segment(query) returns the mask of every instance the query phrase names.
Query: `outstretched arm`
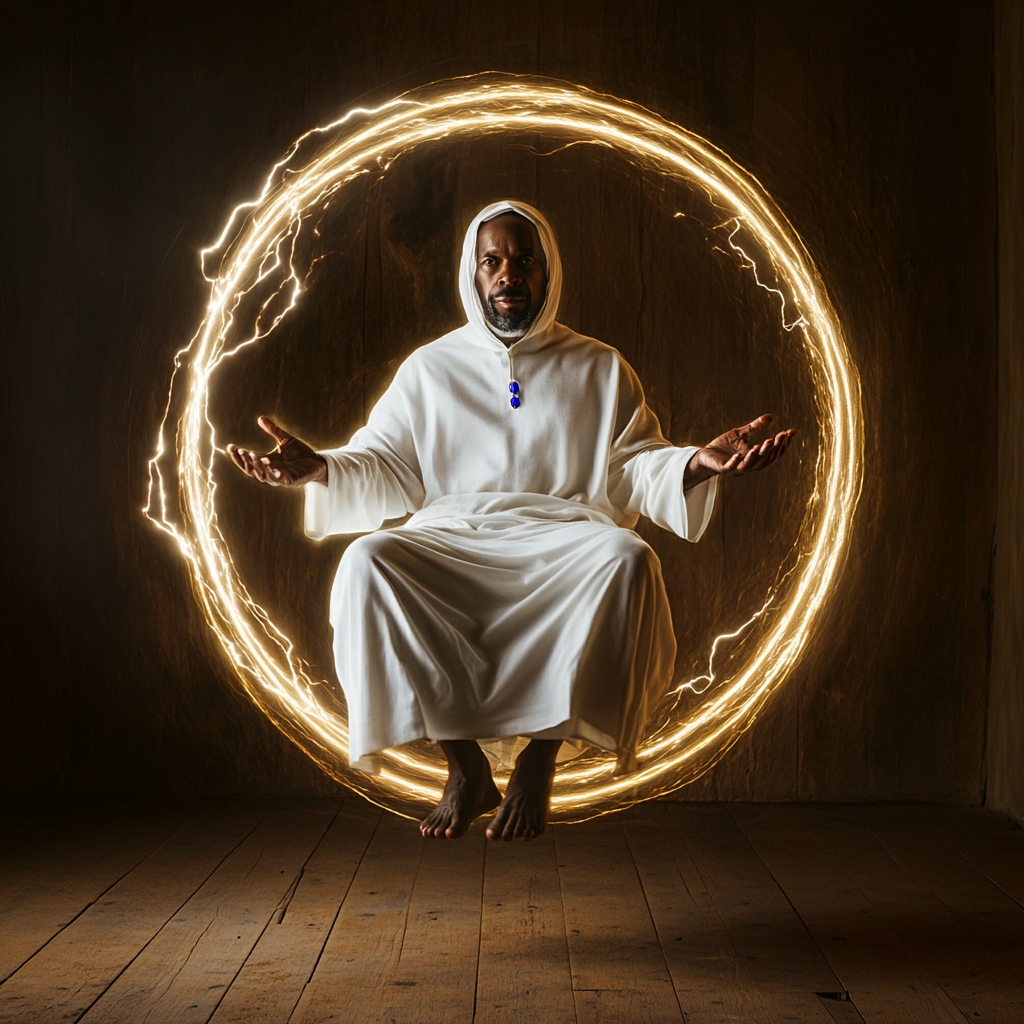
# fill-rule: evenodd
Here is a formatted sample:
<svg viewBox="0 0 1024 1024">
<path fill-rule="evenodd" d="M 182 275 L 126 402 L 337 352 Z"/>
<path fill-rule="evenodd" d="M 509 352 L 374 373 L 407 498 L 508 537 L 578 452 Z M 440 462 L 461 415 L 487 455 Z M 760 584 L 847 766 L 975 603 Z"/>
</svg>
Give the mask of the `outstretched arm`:
<svg viewBox="0 0 1024 1024">
<path fill-rule="evenodd" d="M 261 455 L 233 444 L 227 445 L 227 452 L 237 466 L 250 477 L 273 486 L 296 486 L 314 482 L 327 483 L 328 465 L 326 460 L 301 440 L 293 437 L 276 425 L 269 417 L 261 416 L 257 421 L 260 427 L 278 443 L 273 451 Z"/>
<path fill-rule="evenodd" d="M 742 475 L 763 469 L 781 457 L 796 431 L 792 429 L 782 431 L 760 443 L 751 441 L 751 435 L 771 423 L 774 417 L 769 414 L 764 414 L 748 424 L 726 432 L 696 452 L 691 458 L 684 472 L 684 486 L 689 487 L 717 475 Z"/>
</svg>

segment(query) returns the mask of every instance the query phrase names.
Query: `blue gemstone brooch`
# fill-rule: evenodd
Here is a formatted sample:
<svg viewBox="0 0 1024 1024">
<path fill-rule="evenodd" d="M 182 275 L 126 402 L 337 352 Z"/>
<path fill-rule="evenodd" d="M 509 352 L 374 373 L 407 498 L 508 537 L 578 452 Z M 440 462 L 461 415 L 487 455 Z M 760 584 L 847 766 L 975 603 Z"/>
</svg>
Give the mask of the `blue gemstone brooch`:
<svg viewBox="0 0 1024 1024">
<path fill-rule="evenodd" d="M 510 404 L 513 409 L 517 409 L 521 406 L 520 387 L 519 383 L 513 380 L 508 385 L 510 394 L 511 392 Z"/>
</svg>

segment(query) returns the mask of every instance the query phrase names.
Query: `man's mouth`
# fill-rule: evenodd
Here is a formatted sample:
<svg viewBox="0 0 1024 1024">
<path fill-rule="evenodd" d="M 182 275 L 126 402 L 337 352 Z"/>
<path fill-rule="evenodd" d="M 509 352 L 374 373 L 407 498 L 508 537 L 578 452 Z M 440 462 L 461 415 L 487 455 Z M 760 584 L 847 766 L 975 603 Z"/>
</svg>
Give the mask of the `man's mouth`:
<svg viewBox="0 0 1024 1024">
<path fill-rule="evenodd" d="M 491 326 L 504 337 L 510 337 L 522 334 L 531 321 L 533 315 L 531 307 L 532 298 L 528 292 L 504 290 L 490 297 L 486 317 Z"/>
</svg>

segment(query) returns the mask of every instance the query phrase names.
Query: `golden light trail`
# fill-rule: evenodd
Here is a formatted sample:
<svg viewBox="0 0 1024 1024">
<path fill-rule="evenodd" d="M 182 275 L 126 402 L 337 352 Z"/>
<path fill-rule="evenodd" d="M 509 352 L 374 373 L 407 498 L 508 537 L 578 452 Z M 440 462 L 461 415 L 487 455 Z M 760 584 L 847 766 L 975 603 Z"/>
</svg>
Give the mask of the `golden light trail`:
<svg viewBox="0 0 1024 1024">
<path fill-rule="evenodd" d="M 734 632 L 717 635 L 713 642 L 708 661 L 708 672 L 682 683 L 678 684 L 672 692 L 678 693 L 684 690 L 689 690 L 696 694 L 702 694 L 715 683 L 714 661 L 720 645 L 725 641 L 734 640 L 741 636 L 757 622 L 765 612 L 774 599 L 774 595 L 770 595 L 760 610 L 753 615 Z M 698 687 L 697 683 L 706 684 Z"/>
<path fill-rule="evenodd" d="M 348 770 L 345 715 L 331 684 L 310 677 L 293 644 L 249 594 L 218 525 L 214 461 L 220 450 L 208 412 L 211 378 L 232 354 L 267 337 L 297 303 L 309 273 L 297 255 L 306 234 L 315 234 L 328 206 L 362 177 L 383 175 L 396 157 L 426 143 L 507 132 L 541 134 L 566 145 L 583 143 L 611 147 L 646 171 L 702 193 L 732 228 L 727 243 L 762 288 L 780 297 L 783 328 L 799 335 L 810 366 L 821 423 L 814 489 L 797 537 L 791 567 L 747 624 L 714 640 L 707 674 L 677 686 L 662 704 L 639 751 L 637 771 L 616 776 L 614 756 L 588 752 L 558 770 L 552 802 L 553 821 L 578 821 L 675 790 L 700 776 L 732 746 L 788 675 L 807 646 L 846 556 L 862 475 L 862 433 L 859 379 L 823 284 L 799 237 L 757 180 L 706 141 L 642 108 L 568 84 L 520 77 L 481 75 L 420 89 L 373 110 L 354 110 L 340 120 L 302 136 L 272 169 L 259 196 L 234 210 L 218 240 L 200 256 L 210 292 L 204 318 L 192 340 L 177 354 L 168 402 L 153 458 L 145 514 L 174 539 L 189 568 L 197 600 L 249 697 L 327 772 L 342 783 L 395 812 L 416 815 L 439 797 L 445 774 L 444 762 L 423 743 L 383 753 L 381 774 L 370 776 Z M 750 652 L 732 673 L 716 680 L 712 661 L 721 643 L 741 635 Z M 763 254 L 763 270 L 734 240 L 742 228 Z M 682 697 L 705 694 L 696 710 L 683 710 Z M 246 301 L 254 301 L 256 312 L 242 315 Z M 778 287 L 763 283 L 769 267 Z"/>
</svg>

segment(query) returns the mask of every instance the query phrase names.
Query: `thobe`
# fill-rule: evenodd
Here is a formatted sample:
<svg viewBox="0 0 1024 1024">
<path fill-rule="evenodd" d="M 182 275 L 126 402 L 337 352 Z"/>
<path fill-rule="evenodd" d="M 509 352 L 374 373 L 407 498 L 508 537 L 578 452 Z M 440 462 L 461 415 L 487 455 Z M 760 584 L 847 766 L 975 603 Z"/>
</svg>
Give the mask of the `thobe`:
<svg viewBox="0 0 1024 1024">
<path fill-rule="evenodd" d="M 460 292 L 469 323 L 413 352 L 347 446 L 321 452 L 328 465 L 328 482 L 306 486 L 305 531 L 312 538 L 369 531 L 346 548 L 332 588 L 330 612 L 337 672 L 348 706 L 350 764 L 374 772 L 377 752 L 417 739 L 554 738 L 597 746 L 617 754 L 620 770 L 631 770 L 645 722 L 672 682 L 676 643 L 658 558 L 632 529 L 641 514 L 687 540 L 698 540 L 712 513 L 716 489 L 715 478 L 683 491 L 684 469 L 696 449 L 669 445 L 634 373 L 617 350 L 556 323 L 562 269 L 552 232 L 541 214 L 524 204 L 503 201 L 480 212 L 467 231 L 460 268 Z M 548 281 L 545 303 L 529 331 L 509 348 L 489 330 L 474 283 L 476 238 L 480 224 L 511 208 L 534 221 L 544 250 Z M 521 406 L 510 406 L 509 380 L 519 382 Z M 383 522 L 412 513 L 409 521 L 380 531 Z"/>
</svg>

